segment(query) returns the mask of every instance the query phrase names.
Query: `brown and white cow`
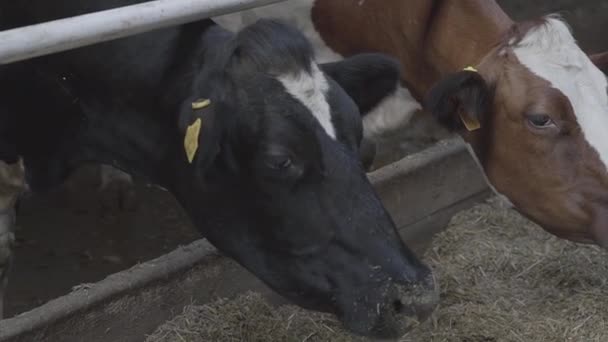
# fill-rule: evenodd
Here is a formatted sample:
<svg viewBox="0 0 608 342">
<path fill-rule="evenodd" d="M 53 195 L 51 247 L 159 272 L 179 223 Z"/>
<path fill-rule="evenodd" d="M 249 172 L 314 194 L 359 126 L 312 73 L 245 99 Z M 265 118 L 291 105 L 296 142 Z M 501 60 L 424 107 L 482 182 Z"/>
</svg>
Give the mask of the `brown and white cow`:
<svg viewBox="0 0 608 342">
<path fill-rule="evenodd" d="M 566 239 L 608 246 L 608 99 L 606 78 L 594 62 L 606 63 L 606 55 L 587 56 L 577 44 L 566 23 L 556 16 L 548 16 L 531 21 L 516 23 L 492 0 L 381 0 L 297 0 L 216 18 L 224 26 L 235 29 L 261 17 L 281 17 L 299 26 L 316 45 L 317 57 L 323 62 L 340 59 L 361 52 L 377 51 L 395 55 L 402 64 L 402 89 L 365 118 L 366 136 L 374 138 L 408 125 L 425 100 L 426 108 L 444 127 L 461 135 L 481 165 L 491 185 L 520 211 L 550 232 Z"/>
</svg>

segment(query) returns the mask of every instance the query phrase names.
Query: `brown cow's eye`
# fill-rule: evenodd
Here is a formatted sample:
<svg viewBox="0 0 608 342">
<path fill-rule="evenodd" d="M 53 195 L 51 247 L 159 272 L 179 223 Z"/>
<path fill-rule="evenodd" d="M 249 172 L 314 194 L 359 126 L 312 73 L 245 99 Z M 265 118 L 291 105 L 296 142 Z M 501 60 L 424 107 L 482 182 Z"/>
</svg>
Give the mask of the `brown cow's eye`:
<svg viewBox="0 0 608 342">
<path fill-rule="evenodd" d="M 555 126 L 555 124 L 549 115 L 543 114 L 534 114 L 532 115 L 528 115 L 527 118 L 528 121 L 533 127 L 538 128 L 546 128 Z"/>
</svg>

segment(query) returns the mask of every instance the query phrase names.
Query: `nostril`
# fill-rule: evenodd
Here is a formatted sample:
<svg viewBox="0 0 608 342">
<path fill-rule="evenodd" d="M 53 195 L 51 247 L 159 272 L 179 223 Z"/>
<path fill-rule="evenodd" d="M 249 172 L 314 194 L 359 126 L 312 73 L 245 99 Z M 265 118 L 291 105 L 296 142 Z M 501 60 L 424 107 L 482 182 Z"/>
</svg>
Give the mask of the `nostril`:
<svg viewBox="0 0 608 342">
<path fill-rule="evenodd" d="M 393 308 L 395 312 L 399 314 L 402 313 L 404 307 L 403 303 L 399 300 L 394 300 L 393 303 Z"/>
</svg>

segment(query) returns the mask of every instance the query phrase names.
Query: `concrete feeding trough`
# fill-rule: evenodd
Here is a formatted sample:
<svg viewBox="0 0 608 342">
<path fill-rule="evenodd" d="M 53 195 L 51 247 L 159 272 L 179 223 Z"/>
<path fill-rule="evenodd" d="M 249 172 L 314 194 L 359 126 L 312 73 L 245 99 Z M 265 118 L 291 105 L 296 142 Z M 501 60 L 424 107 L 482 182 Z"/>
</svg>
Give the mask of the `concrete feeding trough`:
<svg viewBox="0 0 608 342">
<path fill-rule="evenodd" d="M 276 298 L 261 282 L 235 263 L 219 254 L 206 240 L 202 239 L 155 259 L 111 275 L 99 282 L 80 286 L 70 293 L 15 317 L 0 321 L 0 341 L 14 342 L 19 341 L 140 341 L 162 323 L 181 312 L 184 306 L 193 302 L 206 303 L 218 297 L 229 297 L 246 290 L 258 291 Z M 444 228 L 453 214 L 470 206 L 489 195 L 488 188 L 482 175 L 461 142 L 454 140 L 447 140 L 374 171 L 369 176 L 398 227 L 405 241 L 419 253 L 425 249 L 434 234 Z"/>
</svg>

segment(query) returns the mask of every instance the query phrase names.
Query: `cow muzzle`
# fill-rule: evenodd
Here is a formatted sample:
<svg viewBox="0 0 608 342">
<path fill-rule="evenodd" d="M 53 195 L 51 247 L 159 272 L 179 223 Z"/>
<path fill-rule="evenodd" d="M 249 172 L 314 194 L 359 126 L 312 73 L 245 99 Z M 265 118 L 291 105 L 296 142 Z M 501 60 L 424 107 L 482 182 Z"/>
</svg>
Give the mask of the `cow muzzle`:
<svg viewBox="0 0 608 342">
<path fill-rule="evenodd" d="M 350 301 L 350 305 L 339 317 L 346 328 L 354 333 L 378 339 L 398 338 L 402 336 L 420 323 L 426 320 L 435 309 L 439 301 L 439 291 L 433 275 L 429 274 L 420 282 L 409 285 L 400 284 L 393 282 L 389 282 L 380 286 L 375 294 L 368 294 Z"/>
</svg>

